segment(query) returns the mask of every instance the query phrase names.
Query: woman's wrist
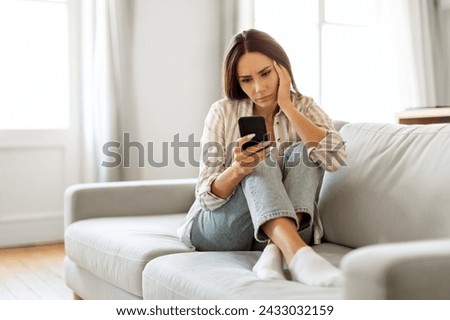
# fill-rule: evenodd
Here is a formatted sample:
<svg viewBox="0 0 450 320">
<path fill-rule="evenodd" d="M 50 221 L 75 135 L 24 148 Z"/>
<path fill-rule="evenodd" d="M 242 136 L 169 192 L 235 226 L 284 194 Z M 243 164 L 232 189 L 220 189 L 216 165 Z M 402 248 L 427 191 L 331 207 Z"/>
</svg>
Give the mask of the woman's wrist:
<svg viewBox="0 0 450 320">
<path fill-rule="evenodd" d="M 236 162 L 235 161 L 229 169 L 231 172 L 233 178 L 239 181 L 240 181 L 248 174 L 247 170 L 246 170 L 239 165 L 240 164 Z"/>
<path fill-rule="evenodd" d="M 290 101 L 287 101 L 289 102 L 279 104 L 279 105 L 281 109 L 288 117 L 289 113 L 298 112 L 298 110 L 296 109 L 294 104 Z"/>
<path fill-rule="evenodd" d="M 239 174 L 239 170 L 232 166 L 228 168 L 219 175 L 212 183 L 211 188 L 212 193 L 221 198 L 226 199 L 233 191 L 243 178 L 245 175 L 243 176 Z"/>
</svg>

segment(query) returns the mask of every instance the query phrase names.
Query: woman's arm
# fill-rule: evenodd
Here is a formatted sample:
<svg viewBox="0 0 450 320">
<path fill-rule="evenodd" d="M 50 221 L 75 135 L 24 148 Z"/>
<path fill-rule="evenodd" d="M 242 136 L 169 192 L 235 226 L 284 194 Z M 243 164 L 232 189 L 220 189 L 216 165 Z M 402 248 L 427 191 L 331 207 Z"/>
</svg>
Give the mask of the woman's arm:
<svg viewBox="0 0 450 320">
<path fill-rule="evenodd" d="M 327 131 L 319 127 L 314 123 L 303 115 L 300 111 L 296 109 L 292 101 L 288 106 L 284 107 L 283 111 L 296 131 L 298 135 L 304 144 L 308 148 L 315 147 L 327 136 Z"/>
<path fill-rule="evenodd" d="M 275 69 L 279 77 L 278 104 L 293 126 L 305 146 L 310 147 L 315 147 L 326 137 L 327 131 L 319 127 L 305 116 L 296 108 L 291 99 L 291 94 L 290 90 L 291 78 L 287 70 L 282 66 L 275 62 L 274 63 Z"/>
<path fill-rule="evenodd" d="M 237 186 L 246 175 L 239 174 L 237 170 L 232 166 L 221 173 L 212 183 L 211 187 L 211 191 L 218 197 L 224 199 L 228 198 L 233 192 Z"/>
<path fill-rule="evenodd" d="M 305 114 L 299 111 L 291 100 L 290 84 L 291 80 L 288 72 L 284 67 L 274 63 L 275 69 L 279 76 L 278 104 L 294 128 L 296 132 L 307 148 L 309 157 L 312 161 L 317 163 L 326 171 L 337 171 L 342 166 L 347 164 L 345 162 L 346 154 L 345 144 L 340 134 L 334 128 L 327 114 L 310 99 L 304 109 Z"/>
<path fill-rule="evenodd" d="M 211 108 L 206 118 L 201 141 L 201 153 L 200 170 L 196 190 L 196 195 L 202 208 L 211 211 L 217 209 L 227 202 L 232 193 L 243 178 L 252 171 L 254 166 L 266 157 L 266 150 L 261 150 L 261 145 L 252 146 L 245 151 L 241 151 L 241 145 L 252 139 L 252 135 L 238 139 L 231 155 L 226 150 L 227 141 L 225 129 L 226 116 L 220 102 L 216 102 Z M 234 157 L 233 159 L 227 159 L 227 154 Z"/>
<path fill-rule="evenodd" d="M 211 189 L 212 193 L 221 198 L 225 199 L 229 197 L 244 177 L 251 173 L 255 166 L 266 157 L 266 150 L 265 146 L 267 146 L 269 142 L 263 142 L 257 145 L 248 148 L 244 151 L 241 149 L 243 144 L 251 140 L 254 136 L 254 134 L 250 134 L 237 140 L 237 145 L 234 149 L 234 163 L 224 171 L 212 182 Z"/>
</svg>

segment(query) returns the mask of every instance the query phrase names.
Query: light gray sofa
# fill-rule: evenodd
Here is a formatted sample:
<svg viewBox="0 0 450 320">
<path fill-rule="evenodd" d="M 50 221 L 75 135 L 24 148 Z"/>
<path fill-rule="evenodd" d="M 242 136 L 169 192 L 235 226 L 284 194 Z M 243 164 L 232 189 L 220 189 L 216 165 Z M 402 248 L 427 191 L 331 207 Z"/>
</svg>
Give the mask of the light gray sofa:
<svg viewBox="0 0 450 320">
<path fill-rule="evenodd" d="M 194 199 L 195 180 L 144 181 L 74 185 L 66 191 L 65 273 L 67 285 L 80 297 L 86 299 L 369 299 L 450 299 L 450 125 L 404 126 L 389 124 L 358 123 L 346 125 L 340 130 L 347 144 L 347 165 L 336 172 L 325 174 L 319 202 L 319 207 L 325 230 L 324 244 L 313 247 L 317 252 L 344 271 L 345 285 L 341 288 L 310 287 L 291 281 L 260 281 L 251 270 L 261 252 L 196 252 L 183 245 L 176 236 L 176 230 Z"/>
</svg>

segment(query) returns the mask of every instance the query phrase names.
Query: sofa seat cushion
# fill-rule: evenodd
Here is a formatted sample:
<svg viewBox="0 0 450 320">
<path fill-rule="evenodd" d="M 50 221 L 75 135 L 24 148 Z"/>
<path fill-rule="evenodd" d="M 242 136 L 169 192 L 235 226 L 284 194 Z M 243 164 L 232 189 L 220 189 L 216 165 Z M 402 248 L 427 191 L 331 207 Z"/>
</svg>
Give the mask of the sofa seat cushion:
<svg viewBox="0 0 450 320">
<path fill-rule="evenodd" d="M 335 288 L 309 287 L 296 282 L 283 280 L 264 281 L 259 279 L 252 270 L 254 265 L 260 256 L 260 252 L 192 252 L 165 256 L 154 259 L 146 266 L 143 275 L 143 299 L 259 299 L 263 300 L 272 299 L 341 299 L 343 289 Z M 337 266 L 343 256 L 352 249 L 332 244 L 322 244 L 314 247 L 316 251 L 333 264 Z"/>
<path fill-rule="evenodd" d="M 173 214 L 171 215 L 128 217 L 100 218 L 77 221 L 68 227 L 65 234 L 65 241 L 66 255 L 73 261 L 83 268 L 89 271 L 98 277 L 125 290 L 142 297 L 142 272 L 148 261 L 160 256 L 168 254 L 191 251 L 192 249 L 180 242 L 176 234 L 176 230 L 186 214 Z"/>
</svg>

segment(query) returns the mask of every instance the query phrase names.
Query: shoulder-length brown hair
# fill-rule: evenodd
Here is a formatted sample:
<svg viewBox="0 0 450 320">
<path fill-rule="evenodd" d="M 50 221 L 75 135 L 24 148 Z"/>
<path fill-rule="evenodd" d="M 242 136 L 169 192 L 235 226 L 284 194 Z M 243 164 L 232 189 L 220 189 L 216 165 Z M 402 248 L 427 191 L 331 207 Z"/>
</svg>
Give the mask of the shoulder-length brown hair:
<svg viewBox="0 0 450 320">
<path fill-rule="evenodd" d="M 223 81 L 224 93 L 227 98 L 234 99 L 244 99 L 248 98 L 242 89 L 239 83 L 237 73 L 237 64 L 239 60 L 245 53 L 252 52 L 258 52 L 263 54 L 285 67 L 291 76 L 291 83 L 295 92 L 300 95 L 294 80 L 289 59 L 286 53 L 279 43 L 276 40 L 266 33 L 255 29 L 249 29 L 238 34 L 233 37 L 226 53 L 223 65 Z"/>
</svg>

